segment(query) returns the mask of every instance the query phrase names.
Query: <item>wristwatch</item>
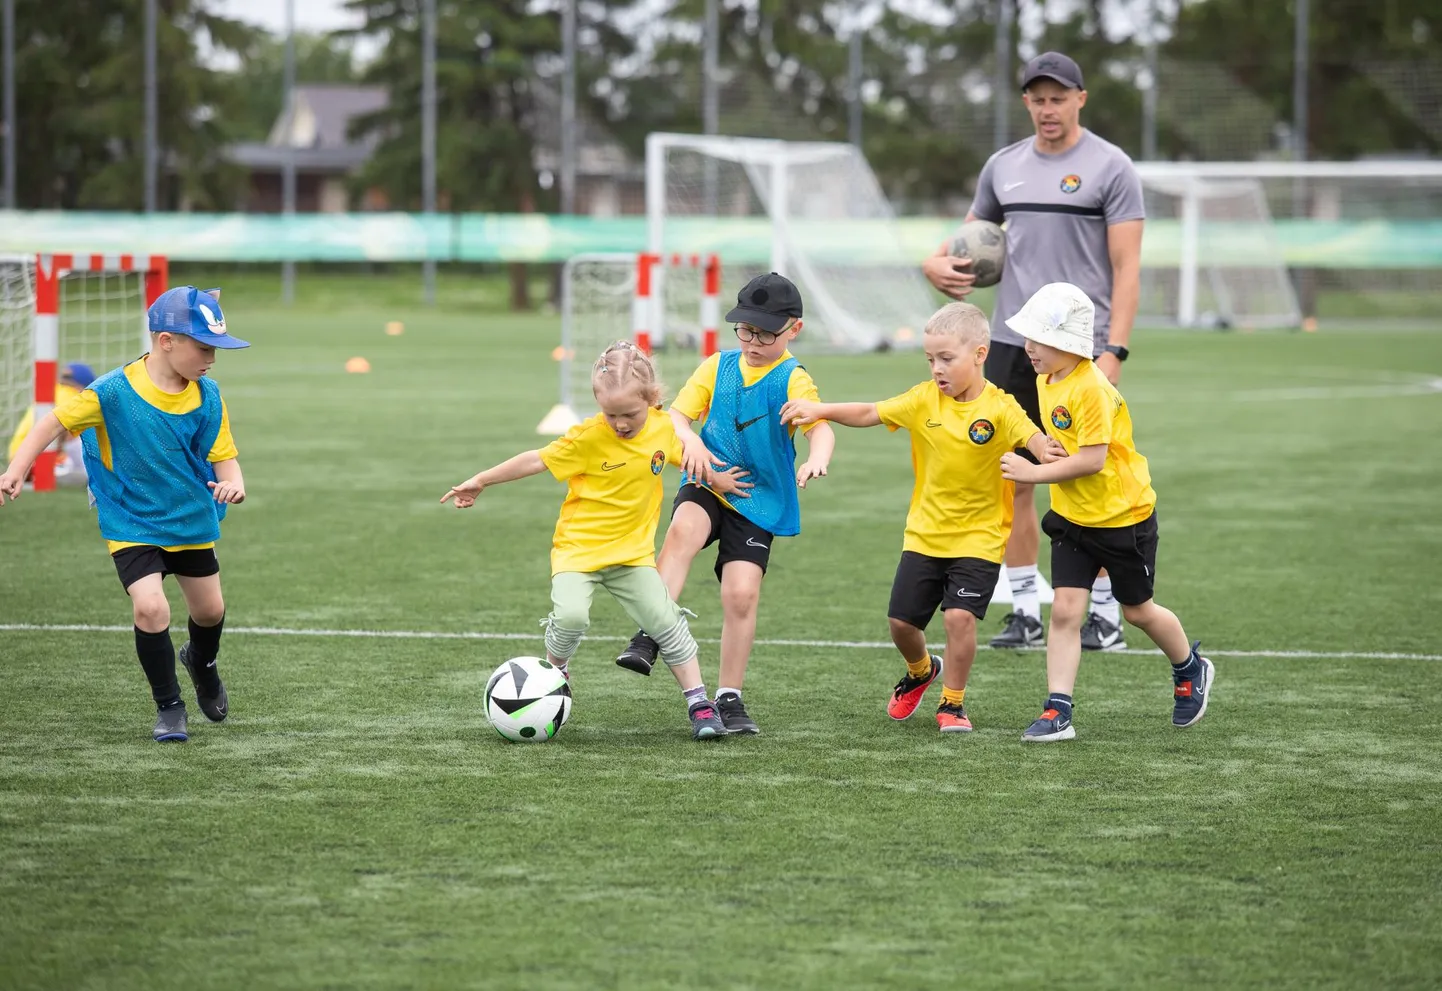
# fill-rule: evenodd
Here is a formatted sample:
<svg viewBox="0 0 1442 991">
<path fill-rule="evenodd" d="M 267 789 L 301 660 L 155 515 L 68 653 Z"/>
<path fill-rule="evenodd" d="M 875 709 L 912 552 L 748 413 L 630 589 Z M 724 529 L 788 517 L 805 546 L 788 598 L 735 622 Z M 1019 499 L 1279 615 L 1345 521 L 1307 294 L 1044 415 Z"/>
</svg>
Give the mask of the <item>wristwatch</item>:
<svg viewBox="0 0 1442 991">
<path fill-rule="evenodd" d="M 1127 347 L 1122 345 L 1109 344 L 1104 347 L 1104 351 L 1114 354 L 1119 361 L 1126 361 L 1129 355 L 1129 351 Z"/>
</svg>

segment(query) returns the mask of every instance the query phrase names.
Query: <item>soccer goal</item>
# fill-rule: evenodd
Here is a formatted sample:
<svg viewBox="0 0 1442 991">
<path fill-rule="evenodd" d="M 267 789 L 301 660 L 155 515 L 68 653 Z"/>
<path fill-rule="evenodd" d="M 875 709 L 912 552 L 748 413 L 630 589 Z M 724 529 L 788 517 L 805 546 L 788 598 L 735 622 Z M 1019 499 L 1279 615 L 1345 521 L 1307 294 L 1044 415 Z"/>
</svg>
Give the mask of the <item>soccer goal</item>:
<svg viewBox="0 0 1442 991">
<path fill-rule="evenodd" d="M 591 365 L 606 347 L 618 340 L 631 340 L 654 358 L 662 381 L 673 391 L 698 364 L 718 348 L 720 261 L 714 254 L 660 255 L 645 253 L 591 253 L 572 256 L 562 269 L 562 340 L 552 354 L 559 366 L 559 399 L 537 427 L 537 434 L 558 435 L 596 411 L 591 388 Z M 670 297 L 661 295 L 663 284 L 671 287 Z M 670 333 L 663 336 L 656 328 L 669 325 Z"/>
<path fill-rule="evenodd" d="M 149 347 L 145 310 L 166 288 L 168 265 L 163 256 L 121 255 L 44 254 L 36 256 L 0 256 L 0 413 L 5 419 L 0 430 L 7 439 L 29 408 L 38 420 L 53 408 L 57 372 L 62 366 L 79 362 L 102 374 L 144 353 Z M 54 489 L 56 451 L 42 453 L 31 475 L 37 492 Z"/>
<path fill-rule="evenodd" d="M 715 253 L 722 259 L 731 293 L 752 276 L 774 270 L 797 282 L 805 302 L 806 341 L 845 351 L 863 351 L 914 342 L 935 306 L 933 292 L 920 271 L 925 252 L 904 244 L 891 207 L 861 150 L 850 144 L 653 133 L 646 144 L 646 187 L 648 252 L 661 256 Z M 666 284 L 671 273 L 662 271 L 656 297 L 656 334 L 663 341 L 674 326 L 664 315 L 673 308 L 694 309 Z"/>
</svg>

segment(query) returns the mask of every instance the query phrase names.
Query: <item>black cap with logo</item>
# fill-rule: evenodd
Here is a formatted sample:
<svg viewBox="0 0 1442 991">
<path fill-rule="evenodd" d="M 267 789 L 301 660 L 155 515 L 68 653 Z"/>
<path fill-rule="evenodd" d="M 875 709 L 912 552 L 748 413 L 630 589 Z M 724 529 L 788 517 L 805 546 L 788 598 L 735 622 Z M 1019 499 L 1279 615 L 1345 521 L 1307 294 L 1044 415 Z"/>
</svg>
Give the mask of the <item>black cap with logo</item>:
<svg viewBox="0 0 1442 991">
<path fill-rule="evenodd" d="M 803 314 L 802 300 L 798 289 L 789 279 L 774 272 L 753 278 L 738 294 L 736 306 L 726 314 L 726 321 L 732 323 L 745 323 L 764 331 L 779 332 L 791 318 L 801 318 Z"/>
<path fill-rule="evenodd" d="M 1066 55 L 1056 52 L 1046 52 L 1037 56 L 1027 63 L 1022 74 L 1021 87 L 1023 91 L 1038 79 L 1047 78 L 1055 81 L 1066 87 L 1073 89 L 1085 89 L 1082 73 L 1076 62 Z"/>
</svg>

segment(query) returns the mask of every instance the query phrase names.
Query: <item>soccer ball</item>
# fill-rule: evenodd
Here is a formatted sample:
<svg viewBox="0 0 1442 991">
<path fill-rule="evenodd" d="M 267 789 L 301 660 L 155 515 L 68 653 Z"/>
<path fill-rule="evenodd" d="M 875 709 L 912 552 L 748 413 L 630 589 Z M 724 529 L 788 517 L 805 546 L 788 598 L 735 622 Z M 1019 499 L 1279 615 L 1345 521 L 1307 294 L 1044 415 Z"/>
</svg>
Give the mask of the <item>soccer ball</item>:
<svg viewBox="0 0 1442 991">
<path fill-rule="evenodd" d="M 513 742 L 543 742 L 554 737 L 569 717 L 572 701 L 570 685 L 560 671 L 546 659 L 526 656 L 509 659 L 501 664 L 490 676 L 485 691 L 485 706 L 488 719 L 501 736 Z"/>
<path fill-rule="evenodd" d="M 1004 265 L 1006 242 L 1005 233 L 999 225 L 985 220 L 973 220 L 960 226 L 951 239 L 949 251 L 952 256 L 971 258 L 972 264 L 968 270 L 976 277 L 974 285 L 979 288 L 991 287 L 1001 280 Z"/>
</svg>

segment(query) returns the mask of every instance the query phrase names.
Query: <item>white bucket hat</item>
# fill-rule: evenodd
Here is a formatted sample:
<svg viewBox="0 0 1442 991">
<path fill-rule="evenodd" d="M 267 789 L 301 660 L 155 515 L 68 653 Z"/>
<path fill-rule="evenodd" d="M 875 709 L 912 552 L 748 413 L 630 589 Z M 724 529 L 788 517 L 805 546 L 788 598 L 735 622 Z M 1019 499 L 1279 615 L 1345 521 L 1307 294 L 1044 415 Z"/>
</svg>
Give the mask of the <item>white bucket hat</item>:
<svg viewBox="0 0 1442 991">
<path fill-rule="evenodd" d="M 1005 320 L 1006 325 L 1024 338 L 1088 359 L 1092 358 L 1094 350 L 1094 304 L 1082 289 L 1070 283 L 1058 282 L 1045 285 L 1031 297 L 1017 314 Z"/>
</svg>

